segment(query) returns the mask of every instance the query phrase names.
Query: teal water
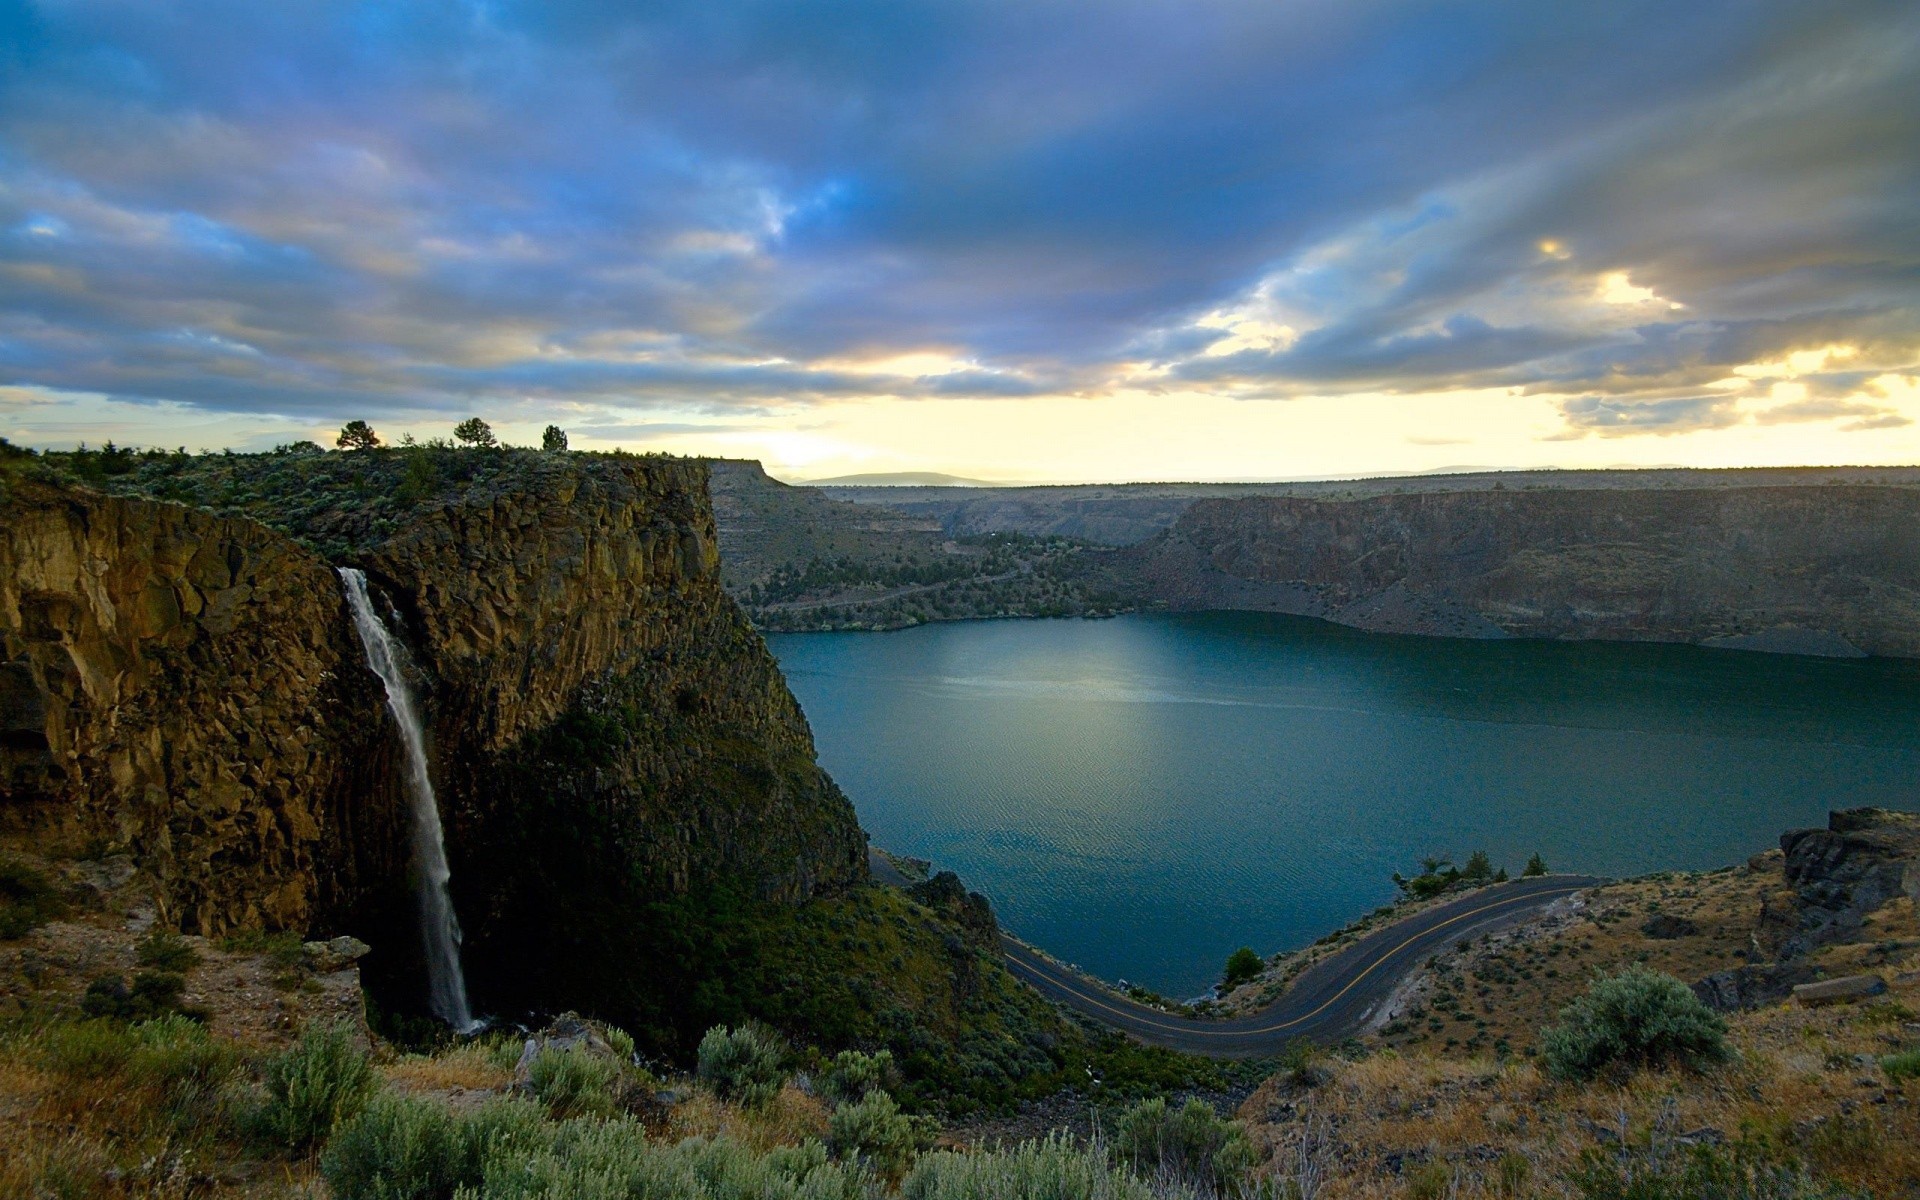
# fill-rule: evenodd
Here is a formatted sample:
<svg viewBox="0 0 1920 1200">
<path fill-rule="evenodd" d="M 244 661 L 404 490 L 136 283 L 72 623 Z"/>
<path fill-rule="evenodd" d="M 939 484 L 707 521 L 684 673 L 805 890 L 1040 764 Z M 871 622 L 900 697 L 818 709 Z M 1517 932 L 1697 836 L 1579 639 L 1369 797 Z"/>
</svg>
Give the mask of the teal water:
<svg viewBox="0 0 1920 1200">
<path fill-rule="evenodd" d="M 940 623 L 892 633 L 788 634 L 769 639 L 813 727 L 823 763 L 848 793 L 877 846 L 934 860 L 989 896 L 1008 929 L 1096 973 L 1184 997 L 1202 992 L 1241 943 L 1268 952 L 1302 945 L 1393 898 L 1391 875 L 1434 853 L 1460 858 L 1480 847 L 1514 872 L 1537 850 L 1554 869 L 1616 875 L 1727 865 L 1775 844 L 1781 830 L 1824 822 L 1828 808 L 1869 804 L 1920 810 L 1920 664 L 1885 660 L 1834 661 L 1655 645 L 1459 641 L 1371 635 L 1301 618 L 1219 612 L 1080 620 Z"/>
</svg>

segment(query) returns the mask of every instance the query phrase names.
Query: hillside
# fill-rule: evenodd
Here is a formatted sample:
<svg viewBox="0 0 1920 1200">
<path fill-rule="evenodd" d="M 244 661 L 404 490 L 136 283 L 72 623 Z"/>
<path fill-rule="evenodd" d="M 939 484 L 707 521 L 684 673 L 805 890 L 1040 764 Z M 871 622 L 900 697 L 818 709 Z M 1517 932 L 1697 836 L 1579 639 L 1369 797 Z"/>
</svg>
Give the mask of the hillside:
<svg viewBox="0 0 1920 1200">
<path fill-rule="evenodd" d="M 915 1094 L 946 1108 L 1005 1104 L 1023 1090 L 1055 1087 L 1072 1058 L 1092 1050 L 1007 977 L 985 945 L 939 906 L 867 888 L 866 839 L 845 797 L 816 763 L 808 727 L 763 643 L 722 588 L 704 464 L 686 460 L 420 448 L 355 454 L 144 456 L 109 475 L 70 458 L 10 457 L 0 478 L 0 865 L 49 878 L 88 878 L 111 862 L 118 907 L 101 915 L 121 954 L 131 954 L 122 912 L 154 927 L 203 938 L 354 936 L 372 947 L 358 965 L 387 1032 L 419 1030 L 426 988 L 400 743 L 350 622 L 336 564 L 363 568 L 381 616 L 402 640 L 421 707 L 475 1010 L 521 1020 L 574 1007 L 627 1025 L 650 1053 L 681 1059 L 711 1024 L 758 1016 L 824 1045 L 892 1045 Z M 82 961 L 8 982 L 31 1008 L 74 1004 L 89 982 Z M 224 511 L 146 498 L 159 493 L 210 499 Z M 395 486 L 410 478 L 437 481 L 412 493 Z"/>
<path fill-rule="evenodd" d="M 1838 468 L 1781 468 L 1495 471 L 1445 472 L 1414 476 L 1259 483 L 1163 483 L 972 487 L 808 485 L 834 499 L 897 512 L 935 524 L 949 536 L 1014 533 L 1030 536 L 1063 536 L 1103 545 L 1126 547 L 1169 529 L 1196 500 L 1292 497 L 1338 500 L 1493 489 L 1546 490 L 1612 490 L 1824 486 L 1838 484 L 1920 487 L 1920 467 Z"/>
<path fill-rule="evenodd" d="M 1177 608 L 1247 608 L 1311 615 L 1381 632 L 1701 642 L 1820 653 L 1920 656 L 1920 489 L 1825 484 L 1816 486 L 1562 491 L 1506 489 L 1384 496 L 1342 501 L 1276 497 L 1198 501 L 1165 533 L 1124 553 L 1141 600 Z"/>
</svg>

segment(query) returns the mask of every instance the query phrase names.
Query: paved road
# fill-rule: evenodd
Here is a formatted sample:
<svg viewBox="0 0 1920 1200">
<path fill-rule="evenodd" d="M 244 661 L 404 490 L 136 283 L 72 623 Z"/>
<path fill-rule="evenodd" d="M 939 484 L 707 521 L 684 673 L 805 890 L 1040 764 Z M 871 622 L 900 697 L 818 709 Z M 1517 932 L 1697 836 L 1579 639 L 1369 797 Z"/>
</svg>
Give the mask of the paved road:
<svg viewBox="0 0 1920 1200">
<path fill-rule="evenodd" d="M 1489 886 L 1371 933 L 1305 971 L 1276 1003 L 1251 1016 L 1229 1020 L 1196 1020 L 1170 1015 L 1131 1001 L 1057 965 L 1015 939 L 1003 935 L 1002 946 L 1010 970 L 1047 997 L 1153 1045 L 1217 1057 L 1242 1058 L 1273 1054 L 1301 1036 L 1324 1044 L 1357 1034 L 1406 976 L 1437 951 L 1455 941 L 1519 922 L 1566 896 L 1606 881 L 1595 877 L 1551 875 Z"/>
</svg>

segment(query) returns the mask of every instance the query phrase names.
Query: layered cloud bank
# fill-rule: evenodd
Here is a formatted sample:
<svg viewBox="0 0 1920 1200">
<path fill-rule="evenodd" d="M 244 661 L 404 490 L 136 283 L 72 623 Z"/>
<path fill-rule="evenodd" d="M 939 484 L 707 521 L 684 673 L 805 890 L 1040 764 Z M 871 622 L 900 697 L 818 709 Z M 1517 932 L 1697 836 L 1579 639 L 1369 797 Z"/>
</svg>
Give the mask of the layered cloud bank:
<svg viewBox="0 0 1920 1200">
<path fill-rule="evenodd" d="M 1503 4 L 1351 3 L 896 3 L 258 5 L 0 4 L 0 431 L 20 440 L 264 444 L 361 418 L 430 435 L 474 411 L 515 432 L 558 420 L 583 444 L 760 454 L 798 474 L 921 466 L 1014 477 L 1248 476 L 1542 463 L 1916 460 L 1920 388 L 1920 12 L 1903 3 Z"/>
</svg>

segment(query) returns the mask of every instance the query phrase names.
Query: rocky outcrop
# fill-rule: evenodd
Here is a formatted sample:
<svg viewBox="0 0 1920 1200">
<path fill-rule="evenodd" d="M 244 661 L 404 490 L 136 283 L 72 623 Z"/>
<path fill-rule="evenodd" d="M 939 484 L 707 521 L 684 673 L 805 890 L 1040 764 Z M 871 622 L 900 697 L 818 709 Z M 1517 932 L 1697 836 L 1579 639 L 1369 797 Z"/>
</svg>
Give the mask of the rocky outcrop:
<svg viewBox="0 0 1920 1200">
<path fill-rule="evenodd" d="M 1786 886 L 1762 894 L 1750 958 L 1769 953 L 1777 960 L 1713 973 L 1693 985 L 1695 993 L 1716 1010 L 1734 1011 L 1784 999 L 1819 977 L 1809 957 L 1821 948 L 1856 939 L 1869 916 L 1900 896 L 1920 901 L 1920 814 L 1874 808 L 1832 811 L 1827 828 L 1790 831 L 1781 836 L 1782 856 L 1759 855 L 1749 862 L 1749 870 L 1764 871 L 1780 865 Z"/>
<path fill-rule="evenodd" d="M 325 563 L 283 535 L 249 521 L 216 517 L 186 508 L 16 480 L 0 500 L 0 804 L 10 816 L 56 830 L 71 842 L 129 851 L 149 882 L 164 922 L 189 933 L 218 934 L 238 927 L 303 928 L 350 882 L 354 864 L 328 847 L 355 776 L 378 767 L 384 749 L 366 733 L 379 686 L 360 666 L 336 579 Z M 367 811 L 358 823 L 385 832 L 388 824 Z"/>
<path fill-rule="evenodd" d="M 1920 657 L 1920 489 L 1832 485 L 1668 490 L 1492 490 L 1381 496 L 1342 501 L 1273 496 L 1196 501 L 1169 532 L 1127 553 L 1147 598 L 1178 608 L 1245 607 L 1312 615 L 1380 631 L 1458 636 L 1508 636 L 1706 642 L 1763 649 L 1854 648 L 1878 655 Z"/>
<path fill-rule="evenodd" d="M 795 901 L 865 879 L 865 840 L 849 803 L 814 761 L 811 735 L 769 652 L 722 589 L 704 464 L 682 460 L 507 452 L 489 470 L 407 512 L 384 537 L 350 552 L 414 659 L 477 1000 L 517 1008 L 591 1007 L 647 969 L 568 916 L 592 909 L 596 925 L 633 925 L 647 905 L 723 886 L 758 901 Z M 151 877 L 165 922 L 196 933 L 260 927 L 359 935 L 374 946 L 364 966 L 371 985 L 402 996 L 418 964 L 394 734 L 348 618 L 335 566 L 301 545 L 298 512 L 281 529 L 181 506 L 15 478 L 0 503 L 0 803 L 23 821 L 124 850 Z M 328 455 L 328 487 L 359 460 L 391 475 L 391 462 Z"/>
<path fill-rule="evenodd" d="M 1871 807 L 1831 812 L 1828 828 L 1791 831 L 1781 837 L 1786 880 L 1795 892 L 1797 928 L 1781 948 L 1781 957 L 1800 955 L 1859 930 L 1866 916 L 1900 895 L 1920 902 L 1920 815 Z"/>
</svg>

